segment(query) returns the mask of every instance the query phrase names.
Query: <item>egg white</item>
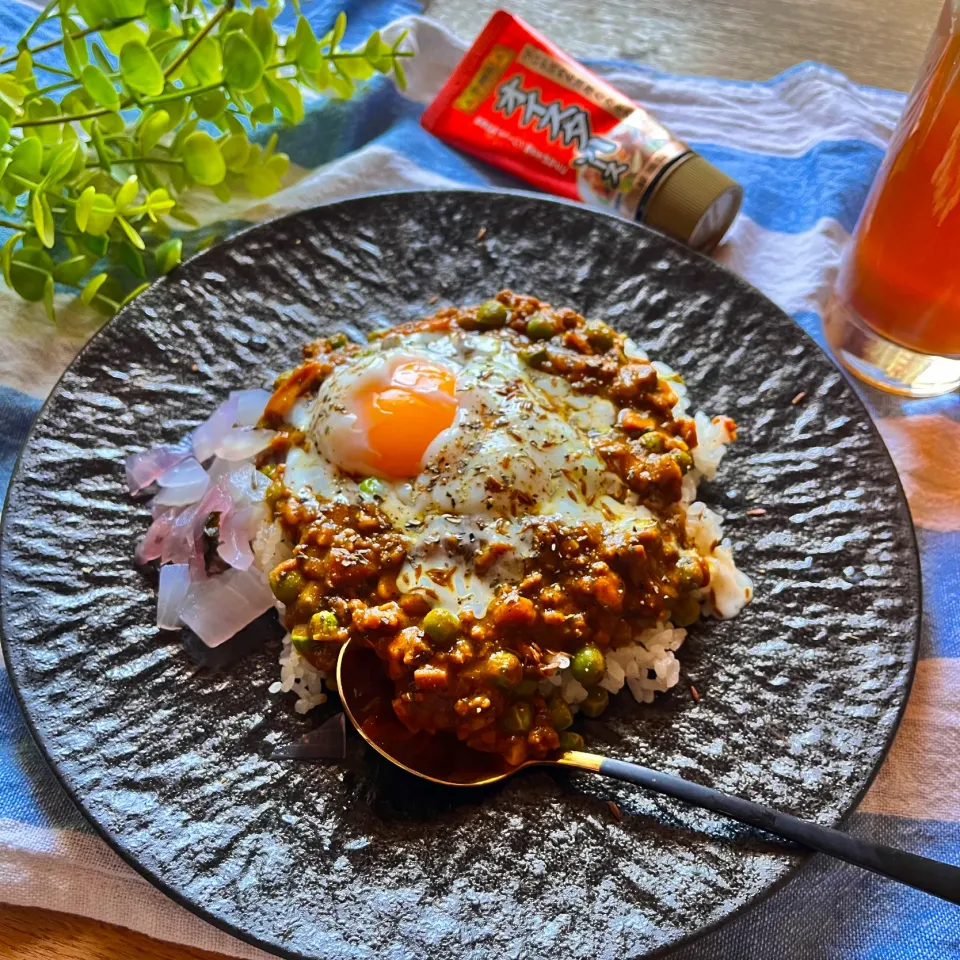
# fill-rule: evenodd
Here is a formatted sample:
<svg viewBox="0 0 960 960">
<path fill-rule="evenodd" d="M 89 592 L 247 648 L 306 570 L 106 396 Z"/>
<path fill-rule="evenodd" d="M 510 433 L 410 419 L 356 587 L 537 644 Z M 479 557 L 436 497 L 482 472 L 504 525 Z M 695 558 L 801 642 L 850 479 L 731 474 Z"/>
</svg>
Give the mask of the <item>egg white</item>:
<svg viewBox="0 0 960 960">
<path fill-rule="evenodd" d="M 559 516 L 565 521 L 616 525 L 650 516 L 593 451 L 590 440 L 615 428 L 616 408 L 604 398 L 579 394 L 562 378 L 529 368 L 509 342 L 483 333 L 456 331 L 385 338 L 327 378 L 316 397 L 296 404 L 289 421 L 309 434 L 304 447 L 291 448 L 286 461 L 285 484 L 300 496 L 356 502 L 363 476 L 350 471 L 369 454 L 359 419 L 350 407 L 350 396 L 368 380 L 398 362 L 419 358 L 439 363 L 456 372 L 457 413 L 453 425 L 439 434 L 424 454 L 419 476 L 404 480 L 384 480 L 377 501 L 385 515 L 408 539 L 408 555 L 397 579 L 400 591 L 424 593 L 433 604 L 483 615 L 498 584 L 516 582 L 522 576 L 523 560 L 532 553 L 531 517 Z M 480 574 L 474 566 L 474 557 L 493 544 L 505 544 L 510 548 Z"/>
</svg>

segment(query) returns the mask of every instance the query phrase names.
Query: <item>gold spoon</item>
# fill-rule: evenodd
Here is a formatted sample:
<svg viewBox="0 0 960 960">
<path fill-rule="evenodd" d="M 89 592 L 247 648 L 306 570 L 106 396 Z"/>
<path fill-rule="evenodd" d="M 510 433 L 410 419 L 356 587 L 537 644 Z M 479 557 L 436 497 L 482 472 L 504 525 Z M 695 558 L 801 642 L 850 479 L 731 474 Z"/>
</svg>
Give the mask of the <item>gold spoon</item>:
<svg viewBox="0 0 960 960">
<path fill-rule="evenodd" d="M 683 779 L 634 764 L 579 751 L 558 752 L 554 758 L 510 766 L 499 756 L 469 749 L 451 734 L 412 734 L 399 722 L 392 708 L 393 686 L 377 653 L 366 645 L 348 640 L 338 656 L 336 679 L 345 713 L 364 740 L 390 762 L 417 777 L 449 787 L 474 787 L 495 783 L 531 766 L 560 766 L 607 775 L 724 815 L 746 824 L 909 885 L 960 905 L 960 867 L 867 841 Z"/>
</svg>

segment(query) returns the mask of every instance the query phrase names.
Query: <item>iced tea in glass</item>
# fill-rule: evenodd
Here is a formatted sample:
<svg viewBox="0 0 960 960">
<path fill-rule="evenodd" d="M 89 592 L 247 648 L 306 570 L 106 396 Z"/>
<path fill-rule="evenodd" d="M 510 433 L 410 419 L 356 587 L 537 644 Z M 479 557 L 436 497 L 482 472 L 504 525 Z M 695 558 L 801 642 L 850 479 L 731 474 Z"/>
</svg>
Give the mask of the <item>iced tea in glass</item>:
<svg viewBox="0 0 960 960">
<path fill-rule="evenodd" d="M 957 0 L 947 0 L 923 69 L 865 205 L 826 316 L 826 335 L 839 360 L 862 379 L 889 391 L 910 396 L 930 396 L 948 392 L 960 386 L 960 7 Z"/>
</svg>

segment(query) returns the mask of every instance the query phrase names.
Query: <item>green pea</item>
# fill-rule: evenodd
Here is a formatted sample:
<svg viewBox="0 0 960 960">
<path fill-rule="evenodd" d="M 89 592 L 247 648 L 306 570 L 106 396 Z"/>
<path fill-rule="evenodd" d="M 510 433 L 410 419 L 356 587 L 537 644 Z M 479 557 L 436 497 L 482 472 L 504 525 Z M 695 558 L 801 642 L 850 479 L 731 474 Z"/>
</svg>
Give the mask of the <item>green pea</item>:
<svg viewBox="0 0 960 960">
<path fill-rule="evenodd" d="M 680 586 L 693 589 L 703 585 L 704 577 L 703 568 L 700 560 L 696 557 L 685 553 L 678 560 L 676 566 L 677 581 Z"/>
<path fill-rule="evenodd" d="M 275 379 L 273 386 L 275 391 L 279 389 L 287 383 L 294 373 L 294 369 L 292 368 L 279 374 Z"/>
<path fill-rule="evenodd" d="M 533 710 L 530 704 L 524 701 L 515 701 L 509 705 L 502 717 L 502 724 L 506 730 L 516 733 L 526 733 L 533 724 Z"/>
<path fill-rule="evenodd" d="M 494 683 L 505 688 L 512 688 L 522 681 L 522 664 L 516 655 L 506 650 L 498 650 L 490 655 L 487 662 L 489 672 Z"/>
<path fill-rule="evenodd" d="M 604 655 L 597 647 L 588 645 L 580 649 L 574 656 L 571 667 L 571 671 L 575 679 L 586 687 L 591 687 L 597 684 L 604 675 L 606 668 Z"/>
<path fill-rule="evenodd" d="M 299 620 L 308 621 L 311 617 L 320 607 L 323 601 L 323 594 L 320 585 L 316 583 L 307 583 L 300 592 L 297 598 L 295 606 L 296 615 Z"/>
<path fill-rule="evenodd" d="M 422 626 L 426 634 L 433 643 L 448 645 L 457 637 L 460 629 L 459 617 L 453 611 L 438 607 L 429 611 L 423 619 Z"/>
<path fill-rule="evenodd" d="M 553 323 L 546 316 L 541 313 L 535 313 L 528 319 L 526 327 L 526 333 L 529 338 L 533 340 L 548 340 L 554 336 L 555 330 Z"/>
<path fill-rule="evenodd" d="M 609 703 L 609 692 L 604 688 L 599 686 L 590 690 L 586 699 L 582 701 L 579 705 L 581 711 L 586 716 L 590 718 L 596 718 L 605 711 Z"/>
<path fill-rule="evenodd" d="M 525 679 L 515 686 L 513 691 L 515 695 L 521 698 L 528 698 L 538 691 L 539 685 L 536 680 Z"/>
<path fill-rule="evenodd" d="M 613 330 L 605 324 L 600 322 L 592 322 L 587 325 L 586 330 L 587 339 L 593 349 L 599 352 L 606 352 L 612 347 L 615 341 L 615 336 Z"/>
<path fill-rule="evenodd" d="M 559 737 L 559 746 L 561 750 L 568 751 L 576 750 L 577 751 L 583 751 L 585 744 L 584 739 L 580 734 L 569 731 L 563 731 Z"/>
<path fill-rule="evenodd" d="M 276 598 L 285 604 L 295 604 L 304 585 L 304 579 L 296 569 L 283 569 L 275 568 L 269 575 L 270 587 Z"/>
<path fill-rule="evenodd" d="M 572 725 L 573 721 L 573 715 L 569 705 L 558 695 L 550 698 L 547 705 L 553 727 L 559 732 L 564 731 Z"/>
<path fill-rule="evenodd" d="M 664 438 L 659 432 L 651 431 L 641 435 L 637 442 L 646 449 L 652 452 L 662 452 L 664 448 Z"/>
<path fill-rule="evenodd" d="M 309 628 L 305 625 L 301 624 L 294 627 L 291 633 L 291 640 L 292 644 L 299 654 L 305 655 L 311 652 L 314 648 L 314 644 L 309 635 Z"/>
<path fill-rule="evenodd" d="M 701 611 L 699 602 L 694 598 L 688 594 L 680 598 L 674 606 L 671 612 L 671 620 L 676 626 L 685 627 L 695 622 L 699 619 Z"/>
<path fill-rule="evenodd" d="M 327 344 L 333 349 L 339 349 L 347 345 L 347 338 L 345 334 L 341 333 L 328 338 Z"/>
<path fill-rule="evenodd" d="M 385 490 L 384 485 L 377 477 L 366 477 L 359 485 L 359 492 L 366 497 L 383 497 Z"/>
<path fill-rule="evenodd" d="M 675 460 L 683 473 L 685 473 L 693 467 L 693 458 L 688 452 L 677 449 L 669 451 L 669 456 Z"/>
<path fill-rule="evenodd" d="M 281 482 L 274 480 L 267 488 L 265 492 L 265 501 L 272 507 L 281 499 L 285 496 L 286 489 Z"/>
<path fill-rule="evenodd" d="M 325 610 L 313 614 L 310 620 L 310 634 L 313 640 L 318 641 L 332 636 L 339 629 L 339 625 L 336 615 L 331 611 Z"/>
<path fill-rule="evenodd" d="M 478 326 L 484 329 L 494 329 L 504 326 L 508 317 L 508 310 L 504 305 L 495 299 L 491 299 L 481 304 L 476 313 L 476 322 Z"/>
<path fill-rule="evenodd" d="M 548 360 L 548 353 L 546 349 L 542 347 L 530 350 L 520 350 L 520 359 L 527 365 L 538 370 Z"/>
<path fill-rule="evenodd" d="M 269 478 L 273 478 L 276 472 L 278 464 L 265 464 L 259 468 L 260 472 Z"/>
</svg>

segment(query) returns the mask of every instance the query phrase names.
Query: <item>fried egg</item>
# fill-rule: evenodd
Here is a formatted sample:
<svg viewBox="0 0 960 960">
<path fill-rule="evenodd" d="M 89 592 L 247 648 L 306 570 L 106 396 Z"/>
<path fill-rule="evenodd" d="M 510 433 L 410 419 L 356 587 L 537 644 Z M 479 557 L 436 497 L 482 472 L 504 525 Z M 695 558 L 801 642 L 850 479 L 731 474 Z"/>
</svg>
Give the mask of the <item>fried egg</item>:
<svg viewBox="0 0 960 960">
<path fill-rule="evenodd" d="M 387 336 L 350 362 L 340 366 L 324 381 L 315 397 L 300 402 L 291 413 L 291 422 L 308 434 L 306 443 L 289 451 L 284 484 L 303 498 L 375 498 L 384 514 L 408 539 L 408 555 L 397 581 L 401 592 L 417 592 L 450 609 L 468 609 L 481 617 L 499 583 L 515 582 L 522 574 L 522 561 L 533 551 L 528 518 L 559 515 L 569 522 L 621 522 L 639 512 L 621 483 L 594 451 L 590 440 L 615 428 L 616 408 L 603 398 L 576 393 L 565 379 L 530 368 L 510 340 L 470 331 Z"/>
</svg>

